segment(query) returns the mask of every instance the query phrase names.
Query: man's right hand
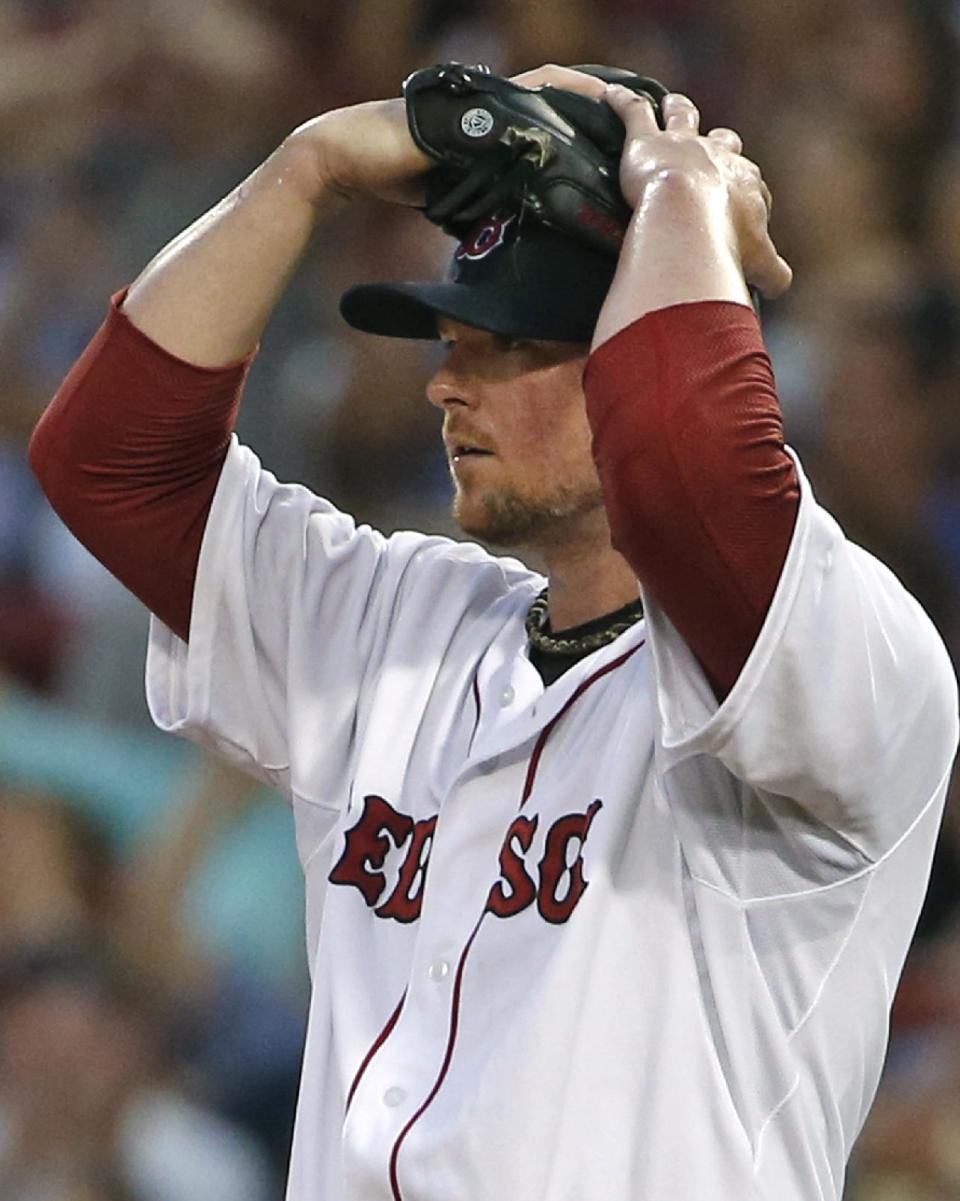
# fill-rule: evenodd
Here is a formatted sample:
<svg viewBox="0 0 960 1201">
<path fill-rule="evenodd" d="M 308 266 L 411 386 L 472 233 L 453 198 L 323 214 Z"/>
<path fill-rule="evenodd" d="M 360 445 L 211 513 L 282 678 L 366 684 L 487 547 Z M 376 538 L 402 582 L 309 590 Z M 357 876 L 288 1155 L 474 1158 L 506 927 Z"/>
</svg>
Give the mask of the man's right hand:
<svg viewBox="0 0 960 1201">
<path fill-rule="evenodd" d="M 360 103 L 326 113 L 296 130 L 287 143 L 301 142 L 312 149 L 314 156 L 314 183 L 320 195 L 331 193 L 346 199 L 367 195 L 412 206 L 419 202 L 422 188 L 421 178 L 433 163 L 418 149 L 409 132 L 403 98 Z"/>
<path fill-rule="evenodd" d="M 434 164 L 416 145 L 409 132 L 404 99 L 398 98 L 363 103 L 329 112 L 300 127 L 288 140 L 289 144 L 299 143 L 312 149 L 315 165 L 310 186 L 316 188 L 315 200 L 330 193 L 346 198 L 368 195 L 407 205 L 418 205 L 423 199 L 422 177 Z M 515 82 L 532 89 L 547 84 L 599 99 L 603 98 L 605 86 L 602 81 L 567 67 L 546 65 L 513 77 Z"/>
</svg>

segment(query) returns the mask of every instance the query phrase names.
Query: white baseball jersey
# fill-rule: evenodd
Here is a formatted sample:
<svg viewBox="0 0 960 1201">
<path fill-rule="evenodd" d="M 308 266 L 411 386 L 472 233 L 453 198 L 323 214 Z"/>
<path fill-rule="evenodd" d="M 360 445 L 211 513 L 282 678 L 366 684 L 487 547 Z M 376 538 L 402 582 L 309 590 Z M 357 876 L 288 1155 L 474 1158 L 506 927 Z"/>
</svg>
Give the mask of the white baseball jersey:
<svg viewBox="0 0 960 1201">
<path fill-rule="evenodd" d="M 886 568 L 848 541 L 802 480 L 802 503 L 788 558 L 764 629 L 734 689 L 719 707 L 689 649 L 649 597 L 646 619 L 545 687 L 528 659 L 523 617 L 544 580 L 517 562 L 441 538 L 404 532 L 385 539 L 301 487 L 281 485 L 234 441 L 226 462 L 202 548 L 188 647 L 155 621 L 147 662 L 148 699 L 160 727 L 189 736 L 259 773 L 291 797 L 306 882 L 312 997 L 288 1201 L 777 1201 L 840 1199 L 846 1160 L 875 1092 L 885 1047 L 888 1009 L 923 897 L 957 735 L 956 685 L 943 647 L 926 615 Z"/>
</svg>

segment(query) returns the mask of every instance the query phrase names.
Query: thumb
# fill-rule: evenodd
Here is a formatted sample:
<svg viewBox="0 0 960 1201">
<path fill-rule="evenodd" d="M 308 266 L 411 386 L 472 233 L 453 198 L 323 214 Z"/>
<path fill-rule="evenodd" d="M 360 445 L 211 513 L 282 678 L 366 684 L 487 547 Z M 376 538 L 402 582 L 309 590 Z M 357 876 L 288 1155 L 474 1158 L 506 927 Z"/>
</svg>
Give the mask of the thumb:
<svg viewBox="0 0 960 1201">
<path fill-rule="evenodd" d="M 744 263 L 744 272 L 749 282 L 758 288 L 766 299 L 775 299 L 783 294 L 790 288 L 793 278 L 792 268 L 778 252 L 770 237 L 766 235 L 756 257 L 756 262 L 750 264 L 749 268 Z"/>
<path fill-rule="evenodd" d="M 608 83 L 605 88 L 603 98 L 622 120 L 626 128 L 628 137 L 634 137 L 657 132 L 659 128 L 653 101 L 645 94 L 636 92 L 622 84 Z"/>
</svg>

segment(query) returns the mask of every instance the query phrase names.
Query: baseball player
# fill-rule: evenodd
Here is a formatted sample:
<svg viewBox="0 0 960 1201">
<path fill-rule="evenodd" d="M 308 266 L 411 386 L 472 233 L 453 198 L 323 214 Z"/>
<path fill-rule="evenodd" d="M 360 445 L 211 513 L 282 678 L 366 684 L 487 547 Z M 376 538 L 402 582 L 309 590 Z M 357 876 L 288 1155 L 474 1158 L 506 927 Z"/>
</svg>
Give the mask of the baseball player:
<svg viewBox="0 0 960 1201">
<path fill-rule="evenodd" d="M 35 431 L 31 459 L 52 501 L 77 533 L 153 610 L 146 683 L 154 719 L 277 785 L 291 800 L 305 878 L 312 997 L 288 1201 L 839 1201 L 847 1159 L 878 1085 L 892 997 L 921 904 L 958 733 L 956 685 L 942 643 L 916 601 L 819 506 L 795 456 L 785 449 L 775 387 L 747 284 L 776 296 L 791 279 L 768 234 L 769 193 L 732 130 L 702 132 L 690 98 L 651 96 L 570 68 L 546 67 L 518 78 L 521 89 L 555 88 L 610 107 L 625 127 L 619 180 L 629 219 L 619 258 L 509 209 L 476 213 L 445 282 L 362 286 L 343 298 L 346 319 L 382 335 L 442 338 L 447 352 L 426 393 L 442 413 L 458 521 L 468 535 L 497 547 L 540 552 L 547 576 L 475 544 L 407 532 L 384 538 L 302 487 L 280 483 L 230 433 L 245 370 L 284 284 L 328 210 L 362 195 L 422 204 L 424 181 L 435 168 L 398 99 L 336 110 L 302 126 L 236 191 L 161 252 L 114 307 Z M 459 125 L 465 138 L 487 136 L 492 108 L 477 102 Z M 598 209 L 582 225 L 605 232 Z"/>
</svg>

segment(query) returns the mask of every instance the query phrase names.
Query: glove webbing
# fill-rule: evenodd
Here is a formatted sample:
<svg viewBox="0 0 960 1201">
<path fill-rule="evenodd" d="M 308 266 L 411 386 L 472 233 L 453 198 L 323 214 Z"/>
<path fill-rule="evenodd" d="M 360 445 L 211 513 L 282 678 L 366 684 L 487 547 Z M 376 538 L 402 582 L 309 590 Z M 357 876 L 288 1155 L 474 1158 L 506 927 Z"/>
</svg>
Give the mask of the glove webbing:
<svg viewBox="0 0 960 1201">
<path fill-rule="evenodd" d="M 524 183 L 534 176 L 539 164 L 528 154 L 530 146 L 523 142 L 498 146 L 486 162 L 478 162 L 459 183 L 433 200 L 429 198 L 424 213 L 430 221 L 445 228 L 455 214 L 458 224 L 477 220 L 495 210 L 503 200 L 522 192 Z M 498 177 L 494 185 L 490 186 L 491 172 Z M 446 186 L 438 180 L 438 187 Z"/>
</svg>

